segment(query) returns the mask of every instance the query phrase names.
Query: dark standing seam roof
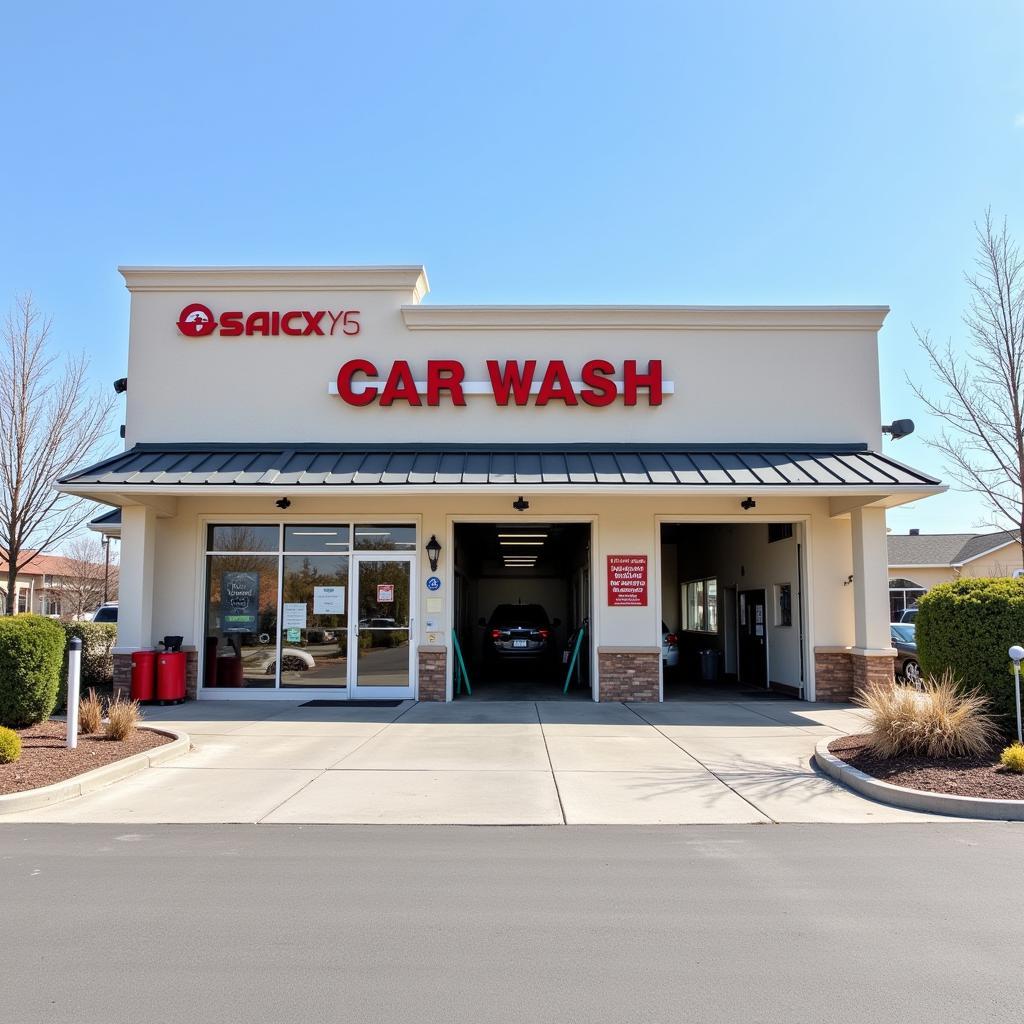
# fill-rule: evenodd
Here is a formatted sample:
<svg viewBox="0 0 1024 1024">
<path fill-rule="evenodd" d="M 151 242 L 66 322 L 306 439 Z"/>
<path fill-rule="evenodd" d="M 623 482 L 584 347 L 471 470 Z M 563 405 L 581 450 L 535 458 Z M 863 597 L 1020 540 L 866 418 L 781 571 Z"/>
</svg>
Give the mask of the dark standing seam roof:
<svg viewBox="0 0 1024 1024">
<path fill-rule="evenodd" d="M 460 485 L 470 487 L 509 485 L 528 487 L 567 484 L 725 486 L 740 490 L 783 486 L 931 488 L 940 481 L 860 446 L 772 446 L 578 445 L 494 446 L 416 445 L 366 446 L 294 445 L 141 445 L 63 478 L 60 483 L 82 486 L 101 485 L 148 488 L 174 485 L 307 487 L 349 485 Z"/>
</svg>

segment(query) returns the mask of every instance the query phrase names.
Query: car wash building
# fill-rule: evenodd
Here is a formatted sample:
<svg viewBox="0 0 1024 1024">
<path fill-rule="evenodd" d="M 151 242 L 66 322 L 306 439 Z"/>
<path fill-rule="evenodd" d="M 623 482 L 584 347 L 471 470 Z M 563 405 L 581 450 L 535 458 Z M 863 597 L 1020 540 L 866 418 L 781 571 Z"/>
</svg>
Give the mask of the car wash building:
<svg viewBox="0 0 1024 1024">
<path fill-rule="evenodd" d="M 169 635 L 184 636 L 190 695 L 200 698 L 473 700 L 529 698 L 660 701 L 694 694 L 780 692 L 817 700 L 845 699 L 868 681 L 891 678 L 885 509 L 943 490 L 939 482 L 883 454 L 877 347 L 886 307 L 456 306 L 426 303 L 427 280 L 421 267 L 348 268 L 123 268 L 131 303 L 124 452 L 62 479 L 60 489 L 119 508 L 122 544 L 116 682 L 126 684 L 131 654 Z M 117 529 L 114 511 L 102 518 L 105 531 Z"/>
</svg>

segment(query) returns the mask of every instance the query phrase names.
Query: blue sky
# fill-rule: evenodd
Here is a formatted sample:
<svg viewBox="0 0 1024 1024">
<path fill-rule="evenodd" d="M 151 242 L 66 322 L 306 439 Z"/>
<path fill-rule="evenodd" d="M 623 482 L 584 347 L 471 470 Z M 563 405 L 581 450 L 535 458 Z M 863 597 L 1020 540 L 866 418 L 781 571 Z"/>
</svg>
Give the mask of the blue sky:
<svg viewBox="0 0 1024 1024">
<path fill-rule="evenodd" d="M 1024 61 L 1024 2 L 1016 2 L 534 3 L 207 3 L 19 4 L 6 11 L 0 81 L 5 153 L 0 161 L 0 307 L 28 288 L 53 316 L 60 345 L 86 348 L 103 385 L 125 371 L 128 305 L 117 264 L 302 264 L 425 263 L 437 302 L 887 303 L 893 308 L 880 339 L 884 414 L 916 419 L 920 434 L 887 447 L 895 457 L 944 476 L 941 464 L 919 439 L 932 428 L 903 380 L 928 372 L 913 342 L 912 323 L 957 340 L 976 221 L 990 204 L 1024 242 Z M 985 514 L 970 495 L 946 495 L 890 514 L 893 529 L 958 530 L 973 527 Z"/>
</svg>

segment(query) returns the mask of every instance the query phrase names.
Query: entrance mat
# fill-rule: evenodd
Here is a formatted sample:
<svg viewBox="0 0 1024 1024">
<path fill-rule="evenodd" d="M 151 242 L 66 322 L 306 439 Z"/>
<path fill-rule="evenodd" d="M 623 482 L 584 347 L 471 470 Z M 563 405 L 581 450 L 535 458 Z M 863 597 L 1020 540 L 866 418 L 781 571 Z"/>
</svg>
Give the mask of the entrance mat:
<svg viewBox="0 0 1024 1024">
<path fill-rule="evenodd" d="M 298 706 L 303 707 L 370 707 L 393 708 L 402 704 L 403 700 L 365 699 L 337 700 L 323 699 L 313 699 Z"/>
</svg>

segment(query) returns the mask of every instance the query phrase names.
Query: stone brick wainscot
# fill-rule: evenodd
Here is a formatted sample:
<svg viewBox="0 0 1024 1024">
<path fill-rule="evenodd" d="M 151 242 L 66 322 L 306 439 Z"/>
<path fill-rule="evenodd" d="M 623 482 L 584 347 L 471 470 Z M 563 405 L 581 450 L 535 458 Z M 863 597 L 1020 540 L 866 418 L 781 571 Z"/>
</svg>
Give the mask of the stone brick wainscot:
<svg viewBox="0 0 1024 1024">
<path fill-rule="evenodd" d="M 660 647 L 618 647 L 607 646 L 598 648 L 599 680 L 599 698 L 601 702 L 657 702 L 659 698 L 659 671 L 661 652 Z"/>
<path fill-rule="evenodd" d="M 852 700 L 857 693 L 874 683 L 892 683 L 894 679 L 895 654 L 879 653 L 866 654 L 853 648 L 835 647 L 817 647 L 815 651 L 815 674 L 816 700 L 826 702 L 846 702 Z"/>
</svg>

